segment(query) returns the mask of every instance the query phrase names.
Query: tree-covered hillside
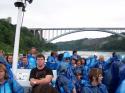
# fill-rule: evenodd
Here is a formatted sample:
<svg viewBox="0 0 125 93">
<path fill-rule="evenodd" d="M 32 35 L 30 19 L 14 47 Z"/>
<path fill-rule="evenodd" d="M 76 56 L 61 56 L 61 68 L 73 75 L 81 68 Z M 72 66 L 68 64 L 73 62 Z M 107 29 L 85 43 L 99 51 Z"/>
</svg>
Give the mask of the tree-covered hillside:
<svg viewBox="0 0 125 93">
<path fill-rule="evenodd" d="M 98 51 L 96 50 L 103 51 L 125 51 L 125 38 L 122 38 L 116 35 L 111 35 L 111 36 L 104 38 L 98 38 L 92 39 L 88 38 L 77 40 L 65 42 L 61 42 L 57 43 L 56 44 L 60 50 L 73 50 L 75 49 L 80 50 L 84 50 L 91 51 L 95 50 Z"/>
<path fill-rule="evenodd" d="M 32 33 L 28 31 L 29 30 L 25 27 L 22 27 L 21 31 L 20 40 L 20 51 L 22 52 L 26 51 L 25 52 L 31 48 L 32 47 L 36 47 L 39 51 L 52 50 L 56 49 L 57 48 L 54 44 L 48 43 L 46 43 L 46 41 L 44 39 L 40 40 L 38 38 L 34 37 Z M 0 19 L 0 49 L 4 50 L 6 52 L 13 52 L 14 41 L 15 37 L 15 32 L 16 26 L 11 24 L 3 19 Z"/>
</svg>

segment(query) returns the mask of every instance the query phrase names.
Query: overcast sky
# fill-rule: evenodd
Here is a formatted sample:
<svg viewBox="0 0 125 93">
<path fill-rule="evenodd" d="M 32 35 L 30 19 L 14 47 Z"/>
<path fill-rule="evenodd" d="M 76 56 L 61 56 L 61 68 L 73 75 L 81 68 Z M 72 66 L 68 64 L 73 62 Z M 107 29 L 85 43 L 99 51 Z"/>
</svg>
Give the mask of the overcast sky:
<svg viewBox="0 0 125 93">
<path fill-rule="evenodd" d="M 54 28 L 59 27 L 57 28 L 64 27 L 107 27 L 125 27 L 125 0 L 34 0 L 32 4 L 27 4 L 26 10 L 23 23 L 23 26 L 35 28 Z M 0 5 L 0 18 L 12 17 L 12 23 L 15 24 L 16 24 L 18 8 L 15 8 L 14 3 L 17 0 L 1 0 Z M 89 37 L 100 37 L 110 35 L 110 34 L 98 32 L 83 32 L 81 33 L 77 33 L 65 36 L 55 41 L 68 40 L 70 40 Z"/>
</svg>

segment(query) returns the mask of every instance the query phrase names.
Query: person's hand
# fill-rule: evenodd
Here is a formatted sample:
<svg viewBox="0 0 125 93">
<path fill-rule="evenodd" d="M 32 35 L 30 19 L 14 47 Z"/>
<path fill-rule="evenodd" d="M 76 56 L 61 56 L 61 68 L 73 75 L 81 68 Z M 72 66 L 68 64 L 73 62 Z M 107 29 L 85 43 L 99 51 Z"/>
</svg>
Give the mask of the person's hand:
<svg viewBox="0 0 125 93">
<path fill-rule="evenodd" d="M 37 80 L 35 79 L 30 79 L 30 84 L 33 86 L 37 84 Z"/>
</svg>

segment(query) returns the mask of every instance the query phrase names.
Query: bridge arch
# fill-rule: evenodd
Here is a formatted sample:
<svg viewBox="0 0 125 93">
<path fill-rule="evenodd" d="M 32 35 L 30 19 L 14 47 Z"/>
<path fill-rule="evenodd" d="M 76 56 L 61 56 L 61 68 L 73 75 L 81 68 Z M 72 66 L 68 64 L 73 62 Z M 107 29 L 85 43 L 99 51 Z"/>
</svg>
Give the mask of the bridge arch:
<svg viewBox="0 0 125 93">
<path fill-rule="evenodd" d="M 52 42 L 52 41 L 64 36 L 70 34 L 79 32 L 88 31 L 93 31 L 104 32 L 112 34 L 115 34 L 121 37 L 125 38 L 125 35 L 115 32 L 108 30 L 86 30 L 82 29 L 84 30 L 80 29 L 82 30 L 77 30 L 65 33 L 57 36 L 47 41 L 48 42 Z"/>
</svg>

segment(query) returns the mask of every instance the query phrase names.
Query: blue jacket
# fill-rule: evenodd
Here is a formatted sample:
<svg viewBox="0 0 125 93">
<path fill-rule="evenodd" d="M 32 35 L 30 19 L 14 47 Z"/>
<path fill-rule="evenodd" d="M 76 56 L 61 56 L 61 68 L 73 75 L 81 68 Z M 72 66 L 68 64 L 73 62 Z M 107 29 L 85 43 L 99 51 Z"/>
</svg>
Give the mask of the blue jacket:
<svg viewBox="0 0 125 93">
<path fill-rule="evenodd" d="M 18 63 L 18 69 L 30 69 L 28 62 L 27 64 L 23 64 L 22 60 L 21 62 L 20 60 Z"/>
<path fill-rule="evenodd" d="M 111 72 L 112 76 L 111 85 L 110 84 L 111 89 L 110 89 L 112 93 L 115 93 L 117 88 L 118 88 L 120 79 L 119 74 L 119 68 L 124 64 L 120 62 L 113 62 L 111 68 Z M 114 81 L 115 81 L 115 82 L 114 83 Z"/>
<path fill-rule="evenodd" d="M 101 93 L 99 90 L 99 88 L 97 86 L 87 85 L 83 87 L 81 93 Z"/>
<path fill-rule="evenodd" d="M 0 86 L 0 93 L 24 93 L 24 91 L 23 87 L 20 86 L 16 80 L 7 80 L 2 84 Z"/>
<path fill-rule="evenodd" d="M 53 57 L 54 56 L 50 56 L 47 58 L 47 62 L 46 63 L 47 67 L 53 70 L 56 70 L 58 67 L 57 58 Z"/>
<path fill-rule="evenodd" d="M 59 75 L 57 79 L 57 83 L 56 86 L 57 84 L 57 89 L 58 89 L 60 93 L 62 93 L 63 90 L 63 93 L 72 93 L 72 91 L 74 87 L 74 86 L 71 80 L 70 80 L 64 75 Z"/>
<path fill-rule="evenodd" d="M 10 71 L 10 66 L 6 60 L 3 56 L 0 56 L 0 63 L 4 64 L 6 66 L 7 72 L 9 75 L 9 79 L 13 79 L 13 74 L 11 70 Z"/>
<path fill-rule="evenodd" d="M 77 93 L 81 93 L 82 87 L 84 86 L 83 81 L 81 78 L 80 80 L 76 80 L 75 86 Z"/>
<path fill-rule="evenodd" d="M 86 59 L 86 66 L 89 66 L 87 67 L 92 68 L 96 65 L 97 61 L 96 57 L 94 56 L 90 56 L 90 57 Z"/>
<path fill-rule="evenodd" d="M 107 65 L 106 61 L 104 61 L 100 62 L 99 59 L 95 65 L 95 68 L 99 68 L 103 70 L 104 72 L 105 69 L 106 63 Z"/>
<path fill-rule="evenodd" d="M 123 63 L 123 64 L 119 69 L 119 80 L 120 78 L 119 83 L 121 83 L 125 78 L 125 63 Z"/>
<path fill-rule="evenodd" d="M 2 84 L 0 84 L 0 93 L 13 93 L 13 88 L 10 82 L 6 81 Z"/>
<path fill-rule="evenodd" d="M 27 56 L 28 60 L 29 68 L 31 69 L 36 67 L 36 57 L 35 57 L 30 54 Z"/>
<path fill-rule="evenodd" d="M 122 81 L 122 82 L 115 93 L 125 93 L 125 80 Z"/>
<path fill-rule="evenodd" d="M 101 84 L 97 86 L 93 86 L 89 84 L 87 85 L 82 88 L 82 92 L 80 93 L 108 93 L 106 86 L 103 84 Z"/>
</svg>

